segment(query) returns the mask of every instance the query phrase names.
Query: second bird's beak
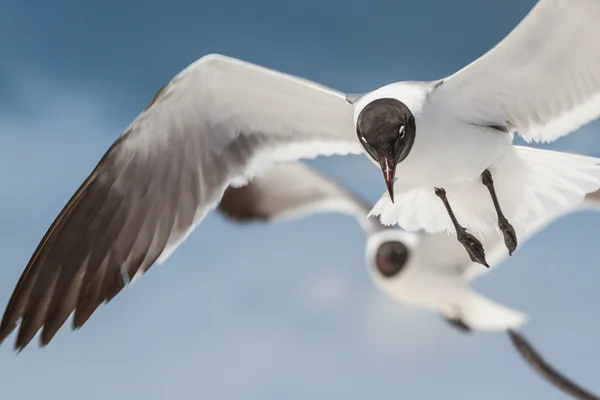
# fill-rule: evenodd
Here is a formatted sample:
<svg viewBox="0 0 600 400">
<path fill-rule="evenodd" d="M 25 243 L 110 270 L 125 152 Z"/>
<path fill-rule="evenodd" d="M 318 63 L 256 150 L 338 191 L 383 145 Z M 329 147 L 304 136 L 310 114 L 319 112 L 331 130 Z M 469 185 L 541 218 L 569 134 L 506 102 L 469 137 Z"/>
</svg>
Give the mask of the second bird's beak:
<svg viewBox="0 0 600 400">
<path fill-rule="evenodd" d="M 393 187 L 394 183 L 395 175 L 396 163 L 395 159 L 389 155 L 383 155 L 379 161 L 390 197 L 392 203 L 394 203 Z"/>
</svg>

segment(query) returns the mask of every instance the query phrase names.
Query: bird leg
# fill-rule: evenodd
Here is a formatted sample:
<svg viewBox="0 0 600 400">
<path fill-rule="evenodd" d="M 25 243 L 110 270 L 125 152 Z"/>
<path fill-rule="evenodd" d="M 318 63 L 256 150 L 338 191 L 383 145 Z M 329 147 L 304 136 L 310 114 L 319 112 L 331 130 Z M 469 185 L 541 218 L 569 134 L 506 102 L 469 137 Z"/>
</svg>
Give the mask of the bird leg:
<svg viewBox="0 0 600 400">
<path fill-rule="evenodd" d="M 464 321 L 460 307 L 453 306 L 455 312 L 453 317 L 443 316 L 446 322 L 453 326 L 456 329 L 462 332 L 467 334 L 472 332 L 472 328 L 468 325 Z"/>
<path fill-rule="evenodd" d="M 465 323 L 461 318 L 452 318 L 444 317 L 444 320 L 457 330 L 463 333 L 470 333 L 472 332 L 472 328 Z"/>
<path fill-rule="evenodd" d="M 495 190 L 493 180 L 490 171 L 486 169 L 481 176 L 483 184 L 487 187 L 493 202 L 498 218 L 498 226 L 502 232 L 504 237 L 504 242 L 511 256 L 517 246 L 517 236 L 513 227 L 504 215 L 500 207 Z"/>
<path fill-rule="evenodd" d="M 489 268 L 489 266 L 485 258 L 485 253 L 482 243 L 474 236 L 467 232 L 466 228 L 462 227 L 458 222 L 447 199 L 446 192 L 443 188 L 435 188 L 435 193 L 442 201 L 448 213 L 456 231 L 458 240 L 464 247 L 470 257 L 471 261 L 479 263 Z"/>
</svg>

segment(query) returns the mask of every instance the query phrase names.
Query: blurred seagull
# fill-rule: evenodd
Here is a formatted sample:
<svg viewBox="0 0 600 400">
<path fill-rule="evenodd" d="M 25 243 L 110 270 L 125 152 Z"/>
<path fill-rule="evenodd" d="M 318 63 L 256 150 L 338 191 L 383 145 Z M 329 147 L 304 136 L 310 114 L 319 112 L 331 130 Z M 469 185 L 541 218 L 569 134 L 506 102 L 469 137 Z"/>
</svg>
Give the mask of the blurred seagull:
<svg viewBox="0 0 600 400">
<path fill-rule="evenodd" d="M 220 55 L 203 56 L 179 73 L 156 94 L 145 109 L 113 144 L 53 222 L 30 259 L 13 292 L 0 323 L 0 343 L 20 324 L 14 348 L 24 348 L 41 328 L 41 345 L 47 344 L 73 312 L 73 327 L 81 327 L 99 306 L 115 297 L 131 280 L 145 273 L 154 263 L 162 263 L 218 203 L 228 186 L 242 186 L 275 164 L 325 155 L 365 154 L 383 170 L 388 190 L 373 210 L 386 223 L 398 223 L 407 230 L 423 228 L 430 232 L 452 231 L 474 261 L 487 265 L 483 245 L 467 228 L 476 233 L 501 230 L 510 253 L 517 247 L 517 232 L 531 220 L 578 204 L 586 193 L 600 188 L 600 167 L 590 158 L 511 145 L 515 130 L 526 140 L 549 141 L 561 137 L 597 117 L 600 110 L 600 2 L 591 0 L 540 0 L 515 30 L 487 54 L 448 78 L 427 82 L 397 82 L 363 95 L 349 95 L 307 80 Z"/>
<path fill-rule="evenodd" d="M 219 211 L 228 218 L 239 223 L 246 223 L 254 221 L 277 221 L 295 219 L 317 213 L 338 212 L 352 215 L 363 228 L 367 236 L 365 253 L 367 268 L 374 283 L 389 296 L 405 304 L 437 313 L 454 327 L 466 332 L 473 330 L 492 331 L 519 328 L 527 319 L 522 312 L 501 305 L 478 294 L 469 287 L 469 282 L 489 271 L 470 260 L 458 242 L 446 233 L 427 234 L 410 232 L 384 226 L 376 219 L 368 216 L 370 206 L 357 196 L 329 178 L 302 163 L 290 163 L 273 168 L 243 187 L 231 187 L 226 190 L 218 207 Z M 564 214 L 589 209 L 600 210 L 600 190 L 586 196 L 580 204 L 558 214 L 550 215 L 525 230 L 524 241 Z M 496 265 L 508 255 L 503 250 L 502 239 L 498 232 L 492 230 L 482 241 L 489 247 L 491 264 Z"/>
<path fill-rule="evenodd" d="M 459 244 L 446 234 L 418 234 L 384 227 L 376 219 L 367 217 L 370 208 L 363 200 L 333 181 L 304 164 L 297 163 L 277 166 L 244 187 L 227 189 L 217 209 L 228 218 L 239 223 L 248 223 L 252 221 L 278 221 L 294 219 L 318 213 L 339 212 L 353 215 L 367 233 L 366 262 L 371 277 L 378 287 L 394 299 L 407 305 L 428 310 L 438 314 L 453 327 L 464 333 L 469 333 L 473 330 L 490 331 L 505 330 L 509 336 L 513 345 L 525 361 L 546 380 L 577 399 L 586 400 L 600 400 L 549 365 L 528 341 L 515 330 L 525 322 L 526 316 L 520 312 L 501 305 L 478 294 L 468 286 L 469 281 L 487 271 L 469 260 Z M 484 242 L 492 250 L 493 266 L 505 258 L 501 237 L 497 234 L 488 236 Z M 589 209 L 600 210 L 600 190 L 586 196 L 581 205 L 561 214 Z M 528 229 L 525 240 L 560 216 L 549 216 L 538 224 Z"/>
</svg>

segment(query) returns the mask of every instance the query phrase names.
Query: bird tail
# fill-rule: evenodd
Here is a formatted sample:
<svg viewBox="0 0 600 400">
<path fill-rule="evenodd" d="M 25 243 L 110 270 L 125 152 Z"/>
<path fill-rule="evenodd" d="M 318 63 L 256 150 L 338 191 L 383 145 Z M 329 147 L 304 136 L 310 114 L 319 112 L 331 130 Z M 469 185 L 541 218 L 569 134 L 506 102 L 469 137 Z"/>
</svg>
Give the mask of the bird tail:
<svg viewBox="0 0 600 400">
<path fill-rule="evenodd" d="M 521 172 L 521 177 L 515 180 L 521 183 L 521 203 L 529 206 L 521 209 L 522 212 L 529 212 L 528 219 L 546 218 L 574 211 L 581 206 L 587 194 L 597 191 L 600 187 L 600 159 L 593 157 L 528 147 L 514 146 L 517 154 L 522 161 L 526 170 Z M 594 200 L 598 209 L 598 199 L 589 199 L 590 205 Z M 519 173 L 514 171 L 515 176 Z M 518 219 L 523 221 L 523 217 Z"/>
<path fill-rule="evenodd" d="M 526 322 L 527 318 L 526 314 L 514 309 L 509 308 L 484 297 L 471 289 L 465 287 L 466 291 L 461 296 L 461 302 L 458 308 L 459 315 L 458 316 L 465 325 L 474 330 L 493 331 L 497 330 L 516 329 Z"/>
</svg>

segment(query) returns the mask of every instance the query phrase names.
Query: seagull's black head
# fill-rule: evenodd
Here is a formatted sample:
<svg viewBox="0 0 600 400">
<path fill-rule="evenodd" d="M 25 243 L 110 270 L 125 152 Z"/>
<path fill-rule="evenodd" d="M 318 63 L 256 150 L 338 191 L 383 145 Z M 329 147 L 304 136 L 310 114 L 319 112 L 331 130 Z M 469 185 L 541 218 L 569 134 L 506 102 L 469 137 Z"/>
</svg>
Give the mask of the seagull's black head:
<svg viewBox="0 0 600 400">
<path fill-rule="evenodd" d="M 415 138 L 416 128 L 414 116 L 405 104 L 395 99 L 389 98 L 382 98 L 373 101 L 364 107 L 357 118 L 357 134 L 362 145 L 368 154 L 380 164 L 392 202 L 394 201 L 393 192 L 393 185 L 396 166 L 407 157 L 413 145 Z"/>
<path fill-rule="evenodd" d="M 382 243 L 377 250 L 375 263 L 379 273 L 386 278 L 390 278 L 395 276 L 402 271 L 402 270 L 407 264 L 410 255 L 410 251 L 401 241 L 387 241 Z"/>
</svg>

